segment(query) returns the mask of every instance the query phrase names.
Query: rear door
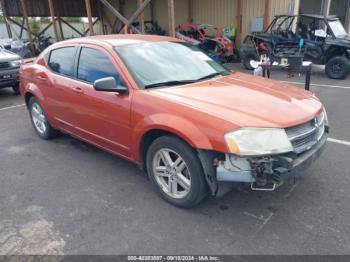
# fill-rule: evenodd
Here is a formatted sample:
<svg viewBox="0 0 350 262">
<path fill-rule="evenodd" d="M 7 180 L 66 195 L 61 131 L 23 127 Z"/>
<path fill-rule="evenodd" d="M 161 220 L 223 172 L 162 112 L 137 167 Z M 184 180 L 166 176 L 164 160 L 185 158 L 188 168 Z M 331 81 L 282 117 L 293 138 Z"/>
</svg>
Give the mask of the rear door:
<svg viewBox="0 0 350 262">
<path fill-rule="evenodd" d="M 69 46 L 55 49 L 50 52 L 48 60 L 48 67 L 50 71 L 49 78 L 50 87 L 46 95 L 50 107 L 61 128 L 71 132 L 74 131 L 72 115 L 76 109 L 73 105 L 75 94 L 74 90 L 72 88 L 74 81 L 74 65 L 78 48 L 77 46 Z M 46 82 L 46 80 L 42 78 L 41 82 Z"/>
<path fill-rule="evenodd" d="M 74 103 L 70 105 L 74 108 L 71 116 L 72 122 L 80 136 L 87 140 L 99 145 L 110 151 L 115 152 L 126 157 L 130 156 L 131 135 L 130 124 L 130 114 L 132 90 L 122 79 L 122 83 L 130 90 L 127 94 L 121 94 L 110 92 L 95 91 L 93 84 L 96 80 L 106 77 L 113 77 L 123 79 L 123 77 L 118 69 L 118 65 L 113 55 L 103 48 L 98 46 L 90 45 L 83 45 L 79 51 L 76 71 L 77 71 L 76 79 L 72 88 L 76 90 L 74 97 Z"/>
</svg>

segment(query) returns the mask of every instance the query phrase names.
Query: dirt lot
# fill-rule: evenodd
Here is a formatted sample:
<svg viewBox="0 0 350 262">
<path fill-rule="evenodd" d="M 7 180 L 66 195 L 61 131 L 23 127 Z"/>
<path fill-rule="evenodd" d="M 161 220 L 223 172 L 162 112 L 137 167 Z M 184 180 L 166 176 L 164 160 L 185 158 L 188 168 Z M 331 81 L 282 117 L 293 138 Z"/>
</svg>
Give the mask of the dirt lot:
<svg viewBox="0 0 350 262">
<path fill-rule="evenodd" d="M 33 130 L 21 98 L 13 95 L 11 89 L 0 89 L 0 254 L 170 254 L 210 254 L 350 254 L 350 170 L 348 166 L 350 158 L 350 139 L 350 80 L 336 81 L 328 79 L 317 69 L 312 78 L 311 90 L 326 104 L 331 127 L 331 139 L 324 154 L 303 176 L 303 180 L 269 193 L 253 192 L 248 189 L 236 190 L 221 199 L 207 201 L 195 209 L 178 209 L 161 200 L 153 191 L 150 184 L 136 166 L 70 137 L 63 136 L 49 142 L 40 140 Z M 284 73 L 273 72 L 271 77 L 284 81 L 302 83 L 304 78 L 297 76 L 288 80 Z M 231 65 L 238 70 L 242 70 L 240 65 Z"/>
</svg>

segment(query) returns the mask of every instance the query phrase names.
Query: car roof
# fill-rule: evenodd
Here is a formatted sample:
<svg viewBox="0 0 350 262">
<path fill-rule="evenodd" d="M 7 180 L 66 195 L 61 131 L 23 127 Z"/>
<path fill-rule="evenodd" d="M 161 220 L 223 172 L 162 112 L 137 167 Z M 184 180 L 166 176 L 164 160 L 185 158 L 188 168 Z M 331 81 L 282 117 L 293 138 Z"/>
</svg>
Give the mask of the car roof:
<svg viewBox="0 0 350 262">
<path fill-rule="evenodd" d="M 139 43 L 156 42 L 182 41 L 180 40 L 172 37 L 153 35 L 131 34 L 115 34 L 111 35 L 100 35 L 85 37 L 66 40 L 59 43 L 67 43 L 65 44 L 74 43 L 105 43 L 114 46 L 120 46 Z"/>
</svg>

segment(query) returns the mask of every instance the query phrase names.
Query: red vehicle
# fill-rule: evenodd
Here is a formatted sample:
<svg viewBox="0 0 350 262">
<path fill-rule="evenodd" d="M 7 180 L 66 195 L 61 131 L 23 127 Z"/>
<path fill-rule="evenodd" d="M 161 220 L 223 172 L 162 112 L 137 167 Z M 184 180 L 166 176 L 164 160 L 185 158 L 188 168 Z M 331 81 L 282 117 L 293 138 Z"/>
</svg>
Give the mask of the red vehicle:
<svg viewBox="0 0 350 262">
<path fill-rule="evenodd" d="M 327 116 L 322 104 L 312 93 L 274 81 L 228 71 L 197 49 L 175 38 L 139 35 L 109 35 L 69 40 L 53 44 L 37 58 L 22 65 L 20 71 L 20 91 L 28 108 L 32 123 L 39 136 L 44 139 L 54 138 L 59 130 L 137 164 L 146 171 L 156 190 L 165 199 L 176 206 L 187 207 L 196 205 L 208 195 L 218 196 L 228 191 L 237 182 L 250 183 L 252 190 L 273 190 L 298 174 L 318 157 L 324 148 L 328 130 Z"/>
</svg>

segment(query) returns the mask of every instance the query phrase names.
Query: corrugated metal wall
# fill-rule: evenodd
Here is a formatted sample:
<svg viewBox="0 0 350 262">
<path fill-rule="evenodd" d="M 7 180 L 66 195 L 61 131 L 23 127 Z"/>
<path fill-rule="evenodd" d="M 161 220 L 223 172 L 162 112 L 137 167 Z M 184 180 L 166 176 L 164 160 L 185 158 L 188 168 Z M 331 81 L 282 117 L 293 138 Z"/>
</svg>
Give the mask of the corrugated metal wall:
<svg viewBox="0 0 350 262">
<path fill-rule="evenodd" d="M 242 1 L 242 35 L 241 39 L 244 40 L 244 38 L 251 30 L 251 22 L 254 17 L 262 17 L 264 14 L 264 0 L 246 0 Z"/>
<path fill-rule="evenodd" d="M 291 11 L 293 14 L 294 9 L 294 0 L 270 0 L 270 16 L 269 18 L 271 22 L 272 20 L 275 15 L 282 14 L 289 14 L 287 13 Z"/>
<path fill-rule="evenodd" d="M 195 23 L 201 23 L 217 25 L 223 28 L 237 24 L 236 16 L 237 10 L 238 0 L 193 0 L 193 18 Z M 242 0 L 242 40 L 250 32 L 252 19 L 255 17 L 263 17 L 264 13 L 265 0 Z M 168 17 L 167 0 L 153 0 L 154 10 L 154 19 L 168 32 Z M 270 20 L 271 22 L 275 14 L 279 14 L 288 13 L 289 9 L 293 7 L 294 3 L 299 0 L 270 0 Z M 182 23 L 187 22 L 188 18 L 188 0 L 175 0 L 175 22 L 176 26 Z M 137 0 L 127 0 L 125 6 L 125 13 L 128 18 L 137 10 Z M 150 19 L 150 5 L 145 10 L 145 18 L 146 20 Z M 115 6 L 118 5 L 116 0 L 110 0 L 115 2 Z"/>
<path fill-rule="evenodd" d="M 154 2 L 154 15 L 155 19 L 161 27 L 165 29 L 168 33 L 169 22 L 168 21 L 168 5 L 166 0 L 153 0 Z M 175 24 L 176 26 L 180 24 L 180 23 L 187 22 L 188 16 L 188 1 L 186 0 L 175 0 L 174 2 L 175 14 Z"/>
<path fill-rule="evenodd" d="M 193 0 L 193 17 L 194 21 L 198 23 L 211 24 L 219 26 L 223 28 L 232 25 L 236 25 L 237 0 Z"/>
</svg>

